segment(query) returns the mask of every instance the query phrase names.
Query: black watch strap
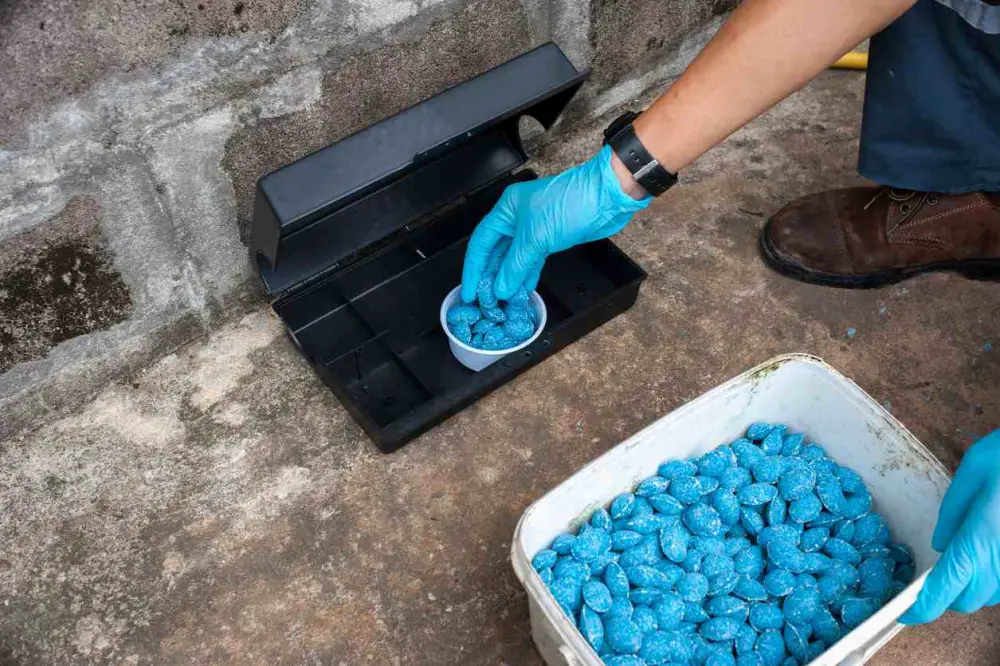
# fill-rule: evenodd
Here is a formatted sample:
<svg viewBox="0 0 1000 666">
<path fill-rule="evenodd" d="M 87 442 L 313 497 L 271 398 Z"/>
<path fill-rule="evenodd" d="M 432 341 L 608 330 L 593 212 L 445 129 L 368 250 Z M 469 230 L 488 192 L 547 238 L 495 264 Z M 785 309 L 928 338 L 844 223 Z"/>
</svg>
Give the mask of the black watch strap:
<svg viewBox="0 0 1000 666">
<path fill-rule="evenodd" d="M 609 144 L 639 184 L 650 194 L 655 197 L 665 192 L 677 182 L 677 176 L 664 169 L 642 144 L 636 135 L 632 123 L 639 115 L 634 112 L 627 112 L 611 123 L 604 133 L 604 143 Z"/>
</svg>

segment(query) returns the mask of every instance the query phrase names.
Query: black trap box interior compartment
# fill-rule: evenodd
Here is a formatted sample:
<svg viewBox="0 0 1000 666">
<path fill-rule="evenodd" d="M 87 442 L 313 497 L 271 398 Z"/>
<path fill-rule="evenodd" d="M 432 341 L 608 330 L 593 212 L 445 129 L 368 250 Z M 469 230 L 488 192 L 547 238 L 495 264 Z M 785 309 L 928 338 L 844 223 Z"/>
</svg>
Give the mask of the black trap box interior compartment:
<svg viewBox="0 0 1000 666">
<path fill-rule="evenodd" d="M 439 318 L 440 305 L 448 292 L 460 283 L 465 248 L 472 230 L 497 201 L 506 185 L 538 177 L 521 166 L 528 160 L 517 129 L 520 115 L 530 115 L 548 129 L 587 77 L 587 72 L 578 72 L 555 44 L 546 44 L 267 175 L 258 181 L 249 251 L 275 310 L 304 356 L 383 452 L 399 447 L 633 305 L 645 272 L 608 239 L 561 251 L 547 260 L 538 289 L 549 311 L 545 330 L 531 346 L 476 373 L 453 358 Z"/>
</svg>

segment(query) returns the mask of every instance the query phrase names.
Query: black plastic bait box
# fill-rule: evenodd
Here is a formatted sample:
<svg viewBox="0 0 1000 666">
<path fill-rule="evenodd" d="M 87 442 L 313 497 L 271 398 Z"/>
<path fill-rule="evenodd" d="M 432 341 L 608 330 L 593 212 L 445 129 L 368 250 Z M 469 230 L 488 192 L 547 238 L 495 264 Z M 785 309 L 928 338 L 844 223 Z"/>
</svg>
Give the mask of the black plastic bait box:
<svg viewBox="0 0 1000 666">
<path fill-rule="evenodd" d="M 526 349 L 477 373 L 465 368 L 451 354 L 438 314 L 446 293 L 459 284 L 467 238 L 509 184 L 538 177 L 529 170 L 517 170 L 528 160 L 518 133 L 518 117 L 527 113 L 548 129 L 585 80 L 555 44 L 548 43 L 261 178 L 257 185 L 249 251 L 273 305 L 293 340 L 326 383 L 382 451 L 391 452 L 633 305 L 645 272 L 607 239 L 574 248 L 548 258 L 538 290 L 549 310 L 546 331 Z"/>
</svg>

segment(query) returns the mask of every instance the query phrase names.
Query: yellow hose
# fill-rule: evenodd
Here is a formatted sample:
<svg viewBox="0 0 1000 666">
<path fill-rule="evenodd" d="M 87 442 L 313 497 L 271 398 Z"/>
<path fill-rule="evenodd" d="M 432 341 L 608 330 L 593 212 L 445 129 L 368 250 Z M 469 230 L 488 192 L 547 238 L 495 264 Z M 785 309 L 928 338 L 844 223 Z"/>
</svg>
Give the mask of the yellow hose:
<svg viewBox="0 0 1000 666">
<path fill-rule="evenodd" d="M 868 53 L 864 52 L 852 51 L 834 63 L 831 67 L 837 69 L 866 70 L 868 62 Z"/>
</svg>

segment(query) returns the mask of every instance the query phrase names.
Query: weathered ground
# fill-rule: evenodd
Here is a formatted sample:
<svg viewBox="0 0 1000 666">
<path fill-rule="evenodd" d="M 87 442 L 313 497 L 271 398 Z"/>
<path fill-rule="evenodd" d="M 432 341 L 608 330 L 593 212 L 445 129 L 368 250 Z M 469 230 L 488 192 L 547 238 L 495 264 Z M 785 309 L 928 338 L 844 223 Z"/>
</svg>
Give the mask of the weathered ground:
<svg viewBox="0 0 1000 666">
<path fill-rule="evenodd" d="M 380 455 L 302 361 L 262 302 L 245 317 L 106 390 L 73 415 L 0 443 L 0 664 L 116 663 L 535 664 L 525 598 L 509 565 L 510 540 L 518 517 L 529 504 L 592 458 L 658 417 L 748 367 L 779 353 L 805 350 L 823 357 L 884 403 L 949 466 L 1000 418 L 1000 286 L 943 275 L 922 278 L 878 292 L 839 291 L 796 284 L 768 272 L 756 257 L 755 236 L 765 217 L 794 195 L 857 181 L 853 171 L 861 93 L 858 74 L 829 74 L 691 168 L 684 185 L 649 209 L 619 237 L 620 244 L 651 273 L 633 309 L 390 457 Z M 1000 646 L 999 613 L 990 611 L 905 632 L 879 655 L 875 664 L 995 664 Z M 549 148 L 540 168 L 557 169 L 593 150 L 595 134 L 583 127 L 578 140 Z"/>
</svg>

